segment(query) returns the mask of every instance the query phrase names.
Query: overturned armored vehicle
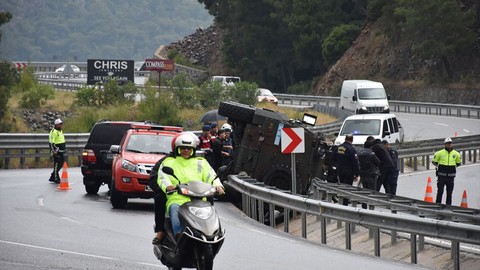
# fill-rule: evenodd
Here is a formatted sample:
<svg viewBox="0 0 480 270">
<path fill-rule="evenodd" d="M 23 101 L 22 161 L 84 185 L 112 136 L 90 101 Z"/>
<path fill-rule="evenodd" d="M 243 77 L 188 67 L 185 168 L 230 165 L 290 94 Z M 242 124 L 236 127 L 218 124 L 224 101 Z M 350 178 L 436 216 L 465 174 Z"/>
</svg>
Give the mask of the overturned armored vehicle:
<svg viewBox="0 0 480 270">
<path fill-rule="evenodd" d="M 233 125 L 233 138 L 235 146 L 235 154 L 233 164 L 230 170 L 230 174 L 237 174 L 244 172 L 252 178 L 283 190 L 291 190 L 292 183 L 291 168 L 291 154 L 282 154 L 280 140 L 282 128 L 304 128 L 305 153 L 295 155 L 296 165 L 296 189 L 297 193 L 307 194 L 311 179 L 315 177 L 323 178 L 325 170 L 325 158 L 331 153 L 330 144 L 326 143 L 324 135 L 309 122 L 297 120 L 289 120 L 285 114 L 261 108 L 257 108 L 234 102 L 222 102 L 219 107 L 218 114 L 228 117 L 229 122 Z"/>
</svg>

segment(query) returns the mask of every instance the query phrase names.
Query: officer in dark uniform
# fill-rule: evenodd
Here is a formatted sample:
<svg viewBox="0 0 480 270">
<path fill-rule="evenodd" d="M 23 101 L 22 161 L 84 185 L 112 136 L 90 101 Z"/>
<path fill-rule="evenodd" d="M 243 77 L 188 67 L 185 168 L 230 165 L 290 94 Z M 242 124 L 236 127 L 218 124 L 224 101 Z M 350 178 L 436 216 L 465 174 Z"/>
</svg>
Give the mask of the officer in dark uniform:
<svg viewBox="0 0 480 270">
<path fill-rule="evenodd" d="M 358 160 L 357 153 L 355 149 L 352 144 L 353 142 L 353 134 L 348 134 L 345 138 L 345 142 L 338 146 L 334 156 L 339 182 L 345 184 L 352 185 L 354 180 L 357 181 L 359 174 L 359 165 Z M 348 201 L 344 199 L 344 205 L 348 205 Z"/>
</svg>

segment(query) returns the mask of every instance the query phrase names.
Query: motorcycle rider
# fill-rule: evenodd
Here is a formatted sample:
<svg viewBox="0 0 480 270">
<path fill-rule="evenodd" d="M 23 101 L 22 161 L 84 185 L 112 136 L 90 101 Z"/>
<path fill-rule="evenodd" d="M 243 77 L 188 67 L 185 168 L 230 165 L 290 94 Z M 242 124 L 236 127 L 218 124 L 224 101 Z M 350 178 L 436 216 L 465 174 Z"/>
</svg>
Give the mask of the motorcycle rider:
<svg viewBox="0 0 480 270">
<path fill-rule="evenodd" d="M 224 194 L 224 188 L 210 164 L 202 157 L 196 157 L 195 153 L 198 143 L 192 135 L 187 133 L 183 133 L 175 139 L 172 157 L 167 157 L 162 163 L 158 171 L 158 178 L 157 182 L 160 187 L 167 195 L 166 209 L 171 218 L 173 232 L 175 236 L 183 229 L 178 216 L 178 209 L 185 203 L 190 201 L 191 199 L 175 192 L 168 194 L 176 189 L 176 185 L 183 184 L 193 181 L 202 181 L 215 186 L 217 194 Z M 170 167 L 174 170 L 175 176 L 165 174 L 161 169 L 166 166 Z"/>
</svg>

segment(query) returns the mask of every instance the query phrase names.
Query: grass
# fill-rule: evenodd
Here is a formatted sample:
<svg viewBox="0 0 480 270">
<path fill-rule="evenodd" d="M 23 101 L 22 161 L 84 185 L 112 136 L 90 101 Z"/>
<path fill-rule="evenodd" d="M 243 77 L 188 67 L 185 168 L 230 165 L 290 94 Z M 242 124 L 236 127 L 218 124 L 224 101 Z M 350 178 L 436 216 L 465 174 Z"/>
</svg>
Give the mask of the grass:
<svg viewBox="0 0 480 270">
<path fill-rule="evenodd" d="M 118 120 L 138 120 L 138 114 L 137 105 L 126 104 L 114 105 L 99 109 L 85 108 L 75 108 L 75 92 L 70 92 L 56 91 L 54 99 L 49 100 L 38 110 L 43 111 L 49 110 L 54 111 L 73 111 L 73 117 L 69 119 L 64 119 L 65 124 L 64 128 L 65 132 L 89 132 L 94 123 L 101 119 Z M 297 109 L 279 106 L 271 103 L 258 103 L 257 107 L 285 113 L 289 119 L 302 119 L 303 113 L 309 113 L 317 116 L 317 125 L 328 123 L 335 121 L 336 119 L 330 116 L 308 109 Z M 200 130 L 203 124 L 198 121 L 200 117 L 211 109 L 182 109 L 180 117 L 185 130 Z M 21 116 L 21 109 L 19 105 L 22 94 L 15 93 L 9 101 L 10 112 L 15 116 L 16 120 L 14 123 L 15 128 L 15 132 L 27 133 L 32 132 L 24 122 Z M 220 126 L 226 121 L 219 121 Z"/>
</svg>

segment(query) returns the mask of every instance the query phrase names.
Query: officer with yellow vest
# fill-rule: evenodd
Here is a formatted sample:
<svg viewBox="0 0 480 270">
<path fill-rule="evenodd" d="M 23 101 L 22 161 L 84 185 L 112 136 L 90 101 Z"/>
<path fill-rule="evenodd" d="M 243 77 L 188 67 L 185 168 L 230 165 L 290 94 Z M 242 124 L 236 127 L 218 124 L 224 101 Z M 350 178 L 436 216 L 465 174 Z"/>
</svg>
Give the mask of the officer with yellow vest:
<svg viewBox="0 0 480 270">
<path fill-rule="evenodd" d="M 53 159 L 54 163 L 54 168 L 49 180 L 51 182 L 60 183 L 59 169 L 60 170 L 64 162 L 64 154 L 66 150 L 65 138 L 62 130 L 63 124 L 62 119 L 56 119 L 54 122 L 54 128 L 50 131 L 49 138 L 49 145 Z"/>
<path fill-rule="evenodd" d="M 454 179 L 456 175 L 456 167 L 460 166 L 462 161 L 459 152 L 453 149 L 452 142 L 451 138 L 447 137 L 444 141 L 445 148 L 436 152 L 434 155 L 432 162 L 436 167 L 437 181 L 437 188 L 436 203 L 441 203 L 444 189 L 445 186 L 447 192 L 446 196 L 446 204 L 451 206 L 453 187 L 454 189 Z"/>
<path fill-rule="evenodd" d="M 184 184 L 193 181 L 202 181 L 215 186 L 218 194 L 224 194 L 224 188 L 213 169 L 205 158 L 195 156 L 195 150 L 198 144 L 194 135 L 184 133 L 176 138 L 172 150 L 174 155 L 165 159 L 160 166 L 158 173 L 158 178 L 157 182 L 161 189 L 166 193 L 175 190 L 177 184 Z M 167 194 L 166 210 L 170 214 L 174 235 L 180 233 L 183 228 L 178 217 L 178 211 L 181 205 L 190 201 L 190 198 L 175 192 L 171 194 Z M 174 171 L 176 178 L 170 175 L 163 173 L 162 168 L 166 166 L 171 167 Z"/>
</svg>

